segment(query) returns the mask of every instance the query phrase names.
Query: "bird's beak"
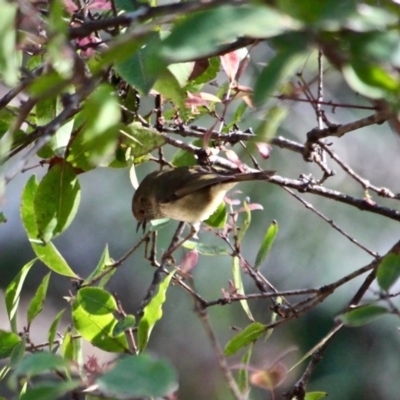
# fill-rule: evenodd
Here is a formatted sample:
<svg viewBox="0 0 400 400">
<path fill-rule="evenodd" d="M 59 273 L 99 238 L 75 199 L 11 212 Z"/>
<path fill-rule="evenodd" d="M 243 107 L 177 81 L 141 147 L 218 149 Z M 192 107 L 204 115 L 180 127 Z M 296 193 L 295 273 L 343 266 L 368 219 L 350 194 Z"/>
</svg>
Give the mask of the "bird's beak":
<svg viewBox="0 0 400 400">
<path fill-rule="evenodd" d="M 144 219 L 142 220 L 137 223 L 137 227 L 136 231 L 137 233 L 140 228 L 141 226 L 143 230 L 143 234 L 146 228 L 147 223 L 147 219 Z"/>
</svg>

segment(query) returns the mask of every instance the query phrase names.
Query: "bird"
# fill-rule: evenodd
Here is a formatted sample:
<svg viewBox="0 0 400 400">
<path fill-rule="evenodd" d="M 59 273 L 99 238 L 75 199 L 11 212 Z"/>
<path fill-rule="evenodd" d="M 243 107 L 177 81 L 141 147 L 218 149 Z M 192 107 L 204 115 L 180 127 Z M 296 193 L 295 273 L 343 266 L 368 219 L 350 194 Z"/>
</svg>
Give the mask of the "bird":
<svg viewBox="0 0 400 400">
<path fill-rule="evenodd" d="M 216 210 L 223 200 L 227 191 L 234 187 L 239 182 L 256 180 L 267 181 L 277 172 L 274 171 L 237 172 L 219 167 L 194 165 L 196 166 L 182 166 L 171 169 L 151 172 L 144 178 L 135 192 L 132 201 L 132 212 L 138 223 L 137 230 L 142 227 L 144 231 L 148 222 L 154 219 L 168 218 L 189 223 L 197 230 L 200 222 L 209 218 Z"/>
</svg>

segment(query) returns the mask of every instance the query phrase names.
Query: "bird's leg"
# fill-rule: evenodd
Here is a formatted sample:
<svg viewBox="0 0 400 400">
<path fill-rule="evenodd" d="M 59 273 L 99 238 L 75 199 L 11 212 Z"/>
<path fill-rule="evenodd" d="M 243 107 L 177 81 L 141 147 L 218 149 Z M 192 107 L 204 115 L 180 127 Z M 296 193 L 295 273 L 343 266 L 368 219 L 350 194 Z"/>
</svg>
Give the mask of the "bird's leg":
<svg viewBox="0 0 400 400">
<path fill-rule="evenodd" d="M 175 251 L 185 243 L 185 242 L 193 237 L 197 236 L 197 233 L 199 229 L 199 224 L 193 224 L 195 225 L 190 224 L 190 230 L 189 234 L 180 241 L 172 241 L 170 246 L 167 251 L 163 254 L 162 261 L 163 261 L 170 257 L 174 251 Z M 175 235 L 178 240 L 179 236 Z"/>
</svg>

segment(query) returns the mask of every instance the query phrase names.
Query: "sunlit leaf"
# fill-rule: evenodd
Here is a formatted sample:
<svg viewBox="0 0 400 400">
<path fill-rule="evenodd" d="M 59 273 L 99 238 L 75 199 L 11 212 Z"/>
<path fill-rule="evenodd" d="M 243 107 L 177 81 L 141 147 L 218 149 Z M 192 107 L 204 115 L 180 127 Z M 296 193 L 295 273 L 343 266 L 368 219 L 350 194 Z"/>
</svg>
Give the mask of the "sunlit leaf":
<svg viewBox="0 0 400 400">
<path fill-rule="evenodd" d="M 20 338 L 16 333 L 10 332 L 3 330 L 0 329 L 0 359 L 3 359 L 9 357 L 12 353 L 13 349 L 17 346 L 21 339 Z"/>
<path fill-rule="evenodd" d="M 28 324 L 31 324 L 32 322 L 37 316 L 42 311 L 44 302 L 46 298 L 47 290 L 50 278 L 50 271 L 43 279 L 36 292 L 28 307 L 27 316 Z"/>
<path fill-rule="evenodd" d="M 107 243 L 102 254 L 98 263 L 96 267 L 92 273 L 87 277 L 83 283 L 83 286 L 86 285 L 98 276 L 102 274 L 106 271 L 108 271 L 108 273 L 101 277 L 101 278 L 97 283 L 97 287 L 103 288 L 106 284 L 111 278 L 117 270 L 116 267 L 110 270 L 109 267 L 113 262 L 110 256 L 109 251 Z"/>
<path fill-rule="evenodd" d="M 115 151 L 117 147 L 120 132 L 124 125 L 120 123 L 121 112 L 119 102 L 113 88 L 103 83 L 92 93 L 85 102 L 82 111 L 76 118 L 76 124 L 81 124 L 81 131 L 75 138 L 69 148 L 69 155 L 67 160 L 75 166 L 84 170 L 88 170 L 96 166 L 107 166 L 115 157 Z"/>
<path fill-rule="evenodd" d="M 204 221 L 204 223 L 212 227 L 217 228 L 223 228 L 227 222 L 228 214 L 227 212 L 225 203 L 221 203 L 215 211 L 208 219 Z"/>
<path fill-rule="evenodd" d="M 34 199 L 38 188 L 38 184 L 35 176 L 31 176 L 26 184 L 22 194 L 21 209 L 21 218 L 25 229 L 31 242 L 32 247 L 37 256 L 45 265 L 58 274 L 76 278 L 77 276 L 71 269 L 52 243 L 48 243 L 47 245 L 40 245 L 32 241 L 38 240 L 38 232 L 35 219 L 34 206 Z"/>
<path fill-rule="evenodd" d="M 124 352 L 128 347 L 125 335 L 113 336 L 114 327 L 118 322 L 113 314 L 118 309 L 114 298 L 107 292 L 99 288 L 86 287 L 79 290 L 78 294 L 73 303 L 72 319 L 75 329 L 81 334 L 83 338 L 87 340 L 95 346 L 103 350 L 111 352 Z"/>
<path fill-rule="evenodd" d="M 81 194 L 80 185 L 76 174 L 73 168 L 67 163 L 59 163 L 50 169 L 38 186 L 34 200 L 34 205 L 36 225 L 38 229 L 39 237 L 46 243 L 66 230 L 74 218 L 78 209 Z"/>
<path fill-rule="evenodd" d="M 26 264 L 20 271 L 18 274 L 7 287 L 5 293 L 5 298 L 6 308 L 13 332 L 17 333 L 16 319 L 22 288 L 26 277 L 31 268 L 37 259 L 34 259 Z"/>
<path fill-rule="evenodd" d="M 157 293 L 155 295 L 146 306 L 143 311 L 143 315 L 139 323 L 138 330 L 138 346 L 141 351 L 144 351 L 147 346 L 151 333 L 157 321 L 161 319 L 162 315 L 162 306 L 166 299 L 166 292 L 169 286 L 169 284 L 174 274 L 174 271 L 167 276 L 159 286 Z"/>
</svg>

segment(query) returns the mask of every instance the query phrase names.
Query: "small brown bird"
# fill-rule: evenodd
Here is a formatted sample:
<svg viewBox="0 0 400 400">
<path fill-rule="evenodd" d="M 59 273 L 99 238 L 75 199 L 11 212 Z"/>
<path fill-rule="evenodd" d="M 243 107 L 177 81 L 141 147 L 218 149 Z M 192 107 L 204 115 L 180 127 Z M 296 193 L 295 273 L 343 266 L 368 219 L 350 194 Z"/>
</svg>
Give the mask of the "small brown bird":
<svg viewBox="0 0 400 400">
<path fill-rule="evenodd" d="M 137 230 L 141 226 L 145 229 L 147 222 L 154 219 L 169 218 L 190 223 L 194 225 L 209 218 L 215 211 L 223 200 L 226 192 L 240 182 L 255 180 L 269 180 L 276 171 L 266 171 L 243 173 L 239 173 L 215 167 L 195 166 L 179 167 L 167 170 L 152 172 L 145 177 L 134 194 L 132 202 L 132 211 L 138 222 Z"/>
</svg>

